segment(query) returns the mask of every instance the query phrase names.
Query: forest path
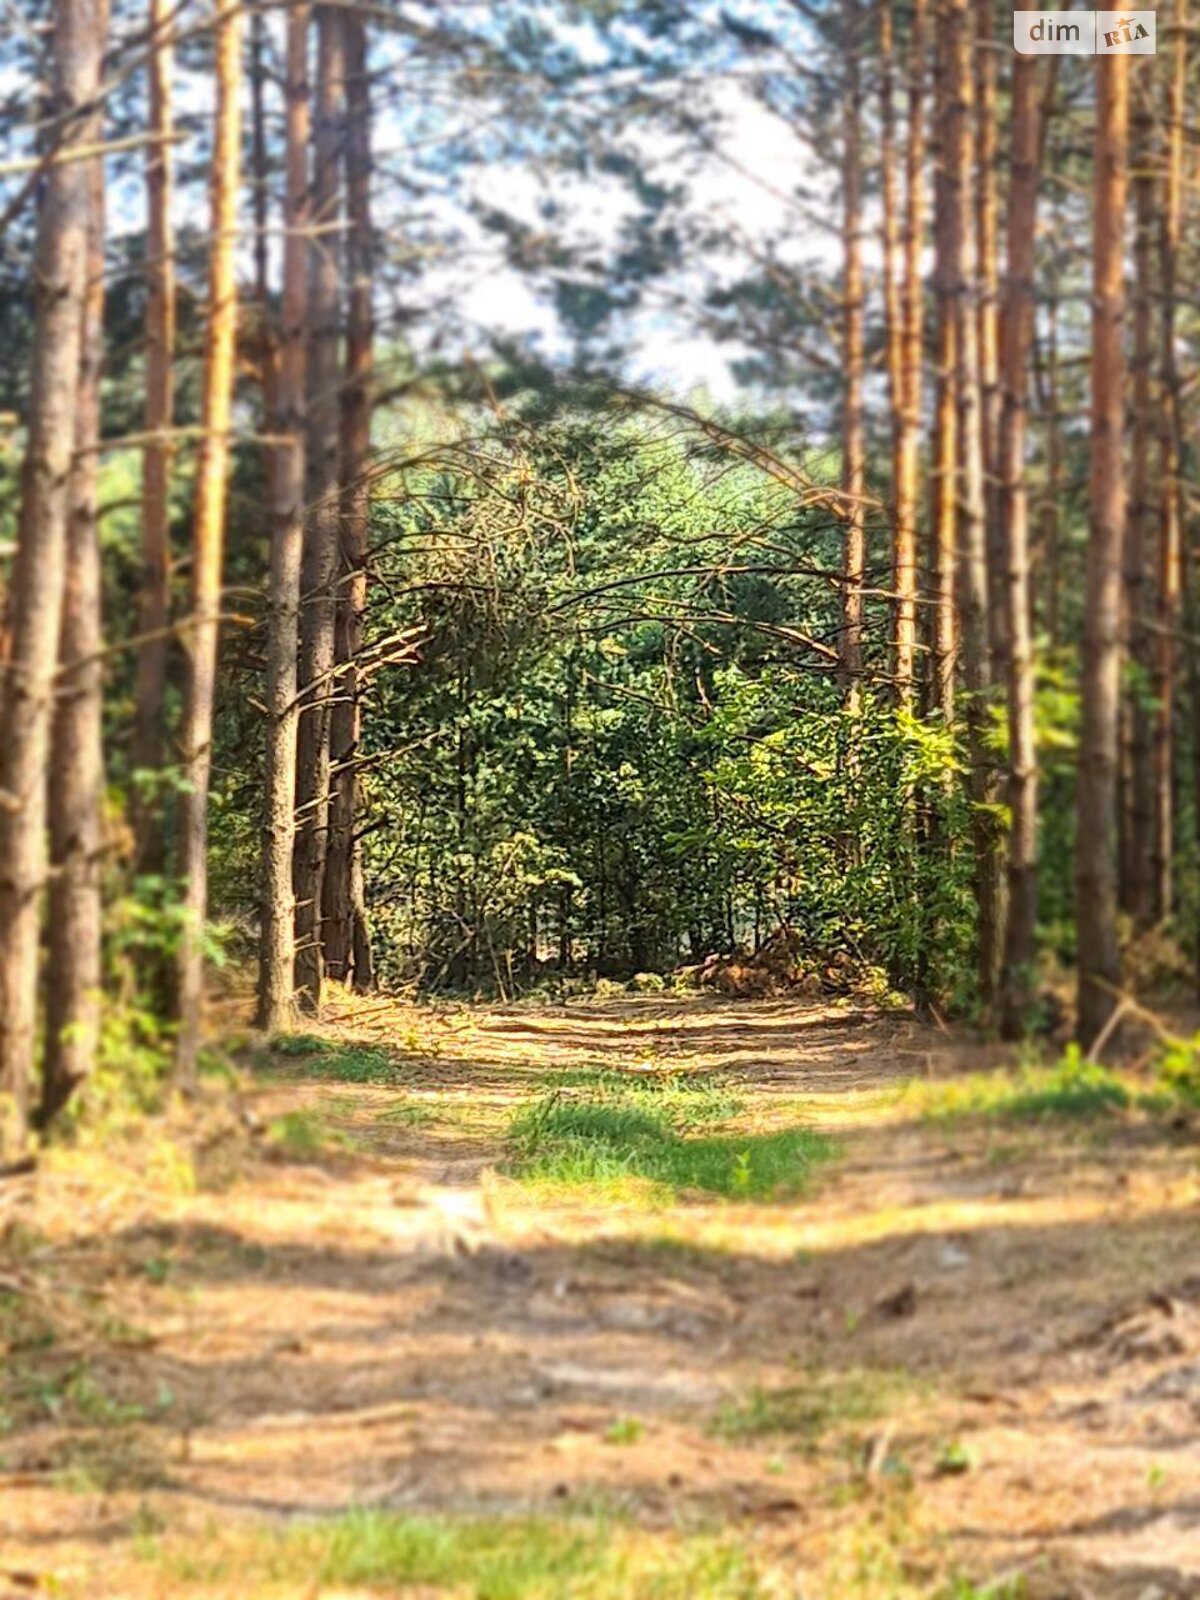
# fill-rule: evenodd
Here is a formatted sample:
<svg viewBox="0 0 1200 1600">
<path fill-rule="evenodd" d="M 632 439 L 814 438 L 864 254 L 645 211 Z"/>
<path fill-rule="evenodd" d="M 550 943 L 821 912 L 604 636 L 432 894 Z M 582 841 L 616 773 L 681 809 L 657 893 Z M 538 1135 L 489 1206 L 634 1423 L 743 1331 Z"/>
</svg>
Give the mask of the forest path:
<svg viewBox="0 0 1200 1600">
<path fill-rule="evenodd" d="M 274 1057 L 250 1045 L 238 1116 L 207 1111 L 188 1165 L 169 1124 L 135 1148 L 52 1155 L 36 1181 L 7 1192 L 0 1298 L 9 1350 L 6 1438 L 0 1439 L 0 1593 L 105 1596 L 594 1595 L 889 1597 L 986 1594 L 1121 1600 L 1200 1596 L 1200 1217 L 1195 1131 L 1132 1113 L 1027 1121 L 983 1112 L 937 1117 L 944 1082 L 997 1064 L 999 1052 L 858 1006 L 647 997 L 563 1007 L 422 1011 L 347 999 L 318 1036 Z M 550 1088 L 565 1102 L 648 1080 L 721 1085 L 720 1126 L 740 1149 L 798 1127 L 832 1136 L 840 1149 L 798 1196 L 754 1200 L 637 1185 L 526 1184 L 503 1170 L 510 1119 Z M 337 1518 L 352 1506 L 398 1515 L 538 1517 L 538 1526 L 622 1528 L 647 1546 L 619 1576 L 487 1575 L 427 1551 L 356 1566 L 278 1532 L 304 1517 Z M 956 1574 L 999 1575 L 1008 1589 L 947 1588 Z M 712 1536 L 719 1551 L 685 1574 L 695 1540 Z"/>
</svg>

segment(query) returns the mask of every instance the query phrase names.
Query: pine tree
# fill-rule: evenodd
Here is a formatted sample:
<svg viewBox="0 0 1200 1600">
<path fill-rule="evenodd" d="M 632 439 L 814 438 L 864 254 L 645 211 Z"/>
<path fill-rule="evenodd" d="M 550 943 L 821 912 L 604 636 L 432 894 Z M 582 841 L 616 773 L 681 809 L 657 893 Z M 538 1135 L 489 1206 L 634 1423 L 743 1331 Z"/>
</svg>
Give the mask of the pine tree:
<svg viewBox="0 0 1200 1600">
<path fill-rule="evenodd" d="M 1002 315 L 1003 336 L 1000 357 L 1001 407 L 999 440 L 1000 514 L 1005 554 L 1005 586 L 1002 594 L 1008 640 L 1008 802 L 1010 817 L 1008 852 L 1008 900 L 1000 1015 L 1002 1031 L 1009 1037 L 1018 1036 L 1029 1024 L 1036 948 L 1038 771 L 1034 713 L 1035 672 L 1026 454 L 1029 359 L 1034 331 L 1037 193 L 1042 140 L 1037 93 L 1038 57 L 1018 54 L 1013 66 L 1011 160 L 1007 213 L 1007 249 Z"/>
<path fill-rule="evenodd" d="M 845 495 L 843 534 L 842 610 L 839 657 L 847 704 L 856 705 L 860 697 L 863 660 L 863 585 L 865 566 L 864 496 L 865 490 L 865 443 L 863 417 L 863 314 L 860 122 L 863 114 L 859 62 L 859 15 L 857 3 L 847 8 L 846 73 L 842 113 L 842 246 L 843 250 L 842 331 L 843 400 L 842 405 L 842 488 Z"/>
<path fill-rule="evenodd" d="M 203 953 L 207 898 L 208 790 L 212 756 L 213 720 L 230 454 L 238 300 L 236 273 L 237 195 L 240 177 L 242 12 L 234 6 L 221 12 L 215 27 L 216 108 L 211 175 L 211 226 L 208 315 L 205 337 L 201 443 L 197 475 L 192 557 L 191 611 L 185 636 L 186 673 L 181 738 L 186 786 L 181 805 L 181 852 L 185 921 L 179 952 L 179 1027 L 176 1045 L 176 1078 L 185 1089 L 194 1085 L 201 1031 L 204 981 Z"/>
<path fill-rule="evenodd" d="M 895 446 L 893 502 L 894 521 L 892 583 L 895 594 L 895 674 L 899 703 L 908 705 L 913 693 L 916 648 L 917 530 L 920 474 L 920 440 L 923 376 L 924 287 L 923 282 L 925 113 L 926 0 L 915 0 L 912 16 L 905 165 L 906 189 L 903 244 L 901 384 Z"/>
<path fill-rule="evenodd" d="M 87 161 L 90 202 L 87 266 L 76 412 L 76 454 L 71 477 L 71 502 L 61 629 L 60 672 L 49 773 L 51 878 L 47 932 L 46 1039 L 38 1121 L 47 1124 L 95 1068 L 101 1021 L 102 854 L 105 765 L 103 744 L 102 585 L 98 511 L 99 446 L 101 430 L 101 383 L 104 354 L 105 253 L 105 176 L 103 159 Z M 103 110 L 97 106 L 87 121 L 84 142 L 98 145 L 103 136 Z M 96 25 L 107 29 L 106 3 L 96 4 Z"/>
<path fill-rule="evenodd" d="M 1087 552 L 1082 661 L 1082 722 L 1077 789 L 1077 926 L 1079 982 L 1078 1035 L 1081 1043 L 1090 1048 L 1110 1017 L 1121 970 L 1117 933 L 1117 811 L 1121 577 L 1126 510 L 1123 428 L 1125 367 L 1122 340 L 1125 309 L 1124 265 L 1129 99 L 1128 57 L 1097 56 L 1093 207 L 1093 282 L 1090 493 L 1091 523 Z"/>
<path fill-rule="evenodd" d="M 345 17 L 347 120 L 345 163 L 348 232 L 346 242 L 348 292 L 345 373 L 340 415 L 341 573 L 337 602 L 336 654 L 339 668 L 330 723 L 332 793 L 328 855 L 324 879 L 326 971 L 363 992 L 373 985 L 373 966 L 362 873 L 361 846 L 357 838 L 362 704 L 358 663 L 367 597 L 367 566 L 370 538 L 370 493 L 369 466 L 373 393 L 373 292 L 370 193 L 371 170 L 369 69 L 365 20 L 360 10 L 348 9 Z"/>
<path fill-rule="evenodd" d="M 135 771 L 152 775 L 161 772 L 166 746 L 164 720 L 169 641 L 171 562 L 170 535 L 170 486 L 173 460 L 174 356 L 176 337 L 176 268 L 171 209 L 174 186 L 173 101 L 175 11 L 169 0 L 150 0 L 149 129 L 145 178 L 147 213 L 146 276 L 147 280 L 144 426 L 148 437 L 142 452 L 141 554 L 142 568 L 138 604 L 139 641 L 135 686 L 135 712 L 132 761 Z M 156 797 L 135 792 L 134 807 L 137 865 L 144 873 L 161 872 L 165 864 L 161 805 Z"/>
<path fill-rule="evenodd" d="M 341 7 L 322 6 L 317 13 L 317 85 L 313 129 L 313 252 L 310 284 L 306 471 L 308 511 L 303 552 L 299 671 L 301 714 L 298 741 L 297 808 L 294 879 L 296 899 L 296 992 L 305 1011 L 320 1011 L 324 970 L 324 883 L 328 844 L 330 797 L 330 717 L 336 650 L 337 585 L 339 576 L 339 363 L 342 195 L 340 176 L 344 105 L 344 27 Z"/>
<path fill-rule="evenodd" d="M 310 9 L 303 3 L 291 5 L 287 15 L 285 84 L 286 182 L 281 349 L 274 430 L 283 441 L 276 447 L 272 480 L 272 529 L 268 600 L 267 687 L 264 787 L 264 837 L 258 1022 L 268 1031 L 279 1031 L 292 1019 L 295 975 L 295 898 L 293 884 L 297 743 L 299 718 L 297 665 L 305 493 L 307 333 L 310 226 L 309 154 L 310 122 L 309 53 Z"/>
<path fill-rule="evenodd" d="M 46 781 L 55 704 L 65 580 L 73 500 L 73 467 L 92 219 L 93 175 L 88 161 L 71 159 L 73 148 L 86 143 L 91 107 L 99 87 L 105 31 L 95 0 L 55 0 L 51 49 L 51 136 L 56 147 L 48 163 L 37 229 L 35 338 L 17 544 L 10 578 L 10 638 L 0 715 L 5 737 L 0 741 L 0 1149 L 23 1147 L 35 1053 L 40 908 L 47 870 Z"/>
</svg>

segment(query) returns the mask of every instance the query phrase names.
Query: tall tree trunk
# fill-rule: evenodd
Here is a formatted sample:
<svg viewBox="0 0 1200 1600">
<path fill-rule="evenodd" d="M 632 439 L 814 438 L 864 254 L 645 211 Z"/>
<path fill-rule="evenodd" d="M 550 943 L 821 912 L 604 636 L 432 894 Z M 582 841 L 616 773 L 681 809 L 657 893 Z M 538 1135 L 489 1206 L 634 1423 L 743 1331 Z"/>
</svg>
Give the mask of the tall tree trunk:
<svg viewBox="0 0 1200 1600">
<path fill-rule="evenodd" d="M 270 297 L 270 174 L 268 130 L 267 87 L 268 77 L 266 16 L 258 8 L 251 13 L 250 32 L 251 175 L 250 180 L 254 225 L 253 249 L 255 330 L 264 416 L 270 428 L 279 411 L 278 395 L 280 350 Z M 275 444 L 267 444 L 264 450 L 264 473 L 268 505 L 276 500 L 274 476 L 278 464 Z"/>
<path fill-rule="evenodd" d="M 341 581 L 338 594 L 336 647 L 339 667 L 330 734 L 332 786 L 328 859 L 325 872 L 325 949 L 327 973 L 343 982 L 352 976 L 355 989 L 364 993 L 374 982 L 359 840 L 356 835 L 359 794 L 358 764 L 362 716 L 357 660 L 361 647 L 367 592 L 367 564 L 370 530 L 370 491 L 368 475 L 372 408 L 373 300 L 370 200 L 370 107 L 366 27 L 362 12 L 349 8 L 345 14 L 347 121 L 345 156 L 347 207 L 347 276 L 349 284 L 345 381 L 341 398 Z"/>
<path fill-rule="evenodd" d="M 295 897 L 293 883 L 297 773 L 299 619 L 305 495 L 307 331 L 311 209 L 309 187 L 310 96 L 308 64 L 310 9 L 299 2 L 288 9 L 286 44 L 286 186 L 281 353 L 274 432 L 285 441 L 275 448 L 272 478 L 272 529 L 268 606 L 267 679 L 264 791 L 264 851 L 258 1020 L 262 1027 L 272 1032 L 286 1027 L 292 1018 L 295 956 Z"/>
<path fill-rule="evenodd" d="M 1001 397 L 999 374 L 999 290 L 997 170 L 997 45 L 994 0 L 974 0 L 974 172 L 973 177 L 975 241 L 978 283 L 977 326 L 987 564 L 990 593 L 1001 597 L 1006 579 L 1006 559 L 1000 519 L 998 462 Z M 987 608 L 991 680 L 1004 685 L 1008 671 L 1008 637 L 1006 608 L 997 602 Z"/>
<path fill-rule="evenodd" d="M 929 706 L 948 725 L 953 722 L 957 634 L 955 575 L 957 556 L 958 376 L 957 253 L 962 234 L 961 195 L 952 175 L 956 141 L 954 103 L 951 9 L 944 2 L 937 17 L 934 113 L 936 131 L 935 204 L 936 376 L 933 465 L 931 577 L 931 656 Z"/>
<path fill-rule="evenodd" d="M 1145 698 L 1153 663 L 1148 561 L 1154 541 L 1152 525 L 1156 510 L 1151 497 L 1151 449 L 1154 420 L 1152 396 L 1152 238 L 1156 185 L 1149 167 L 1149 115 L 1137 116 L 1139 158 L 1132 187 L 1135 214 L 1130 491 L 1124 546 L 1124 643 L 1135 670 L 1132 695 L 1127 695 L 1122 707 L 1121 726 L 1120 903 L 1138 928 L 1147 927 L 1153 916 L 1154 796 L 1151 717 L 1146 713 Z"/>
<path fill-rule="evenodd" d="M 881 234 L 885 356 L 887 380 L 887 395 L 892 444 L 892 500 L 894 509 L 898 447 L 903 405 L 903 312 L 900 281 L 897 275 L 900 244 L 895 126 L 895 76 L 893 20 L 891 0 L 878 0 L 878 43 L 880 62 L 880 175 L 882 219 Z"/>
<path fill-rule="evenodd" d="M 930 108 L 934 157 L 934 274 L 935 308 L 934 361 L 935 376 L 934 433 L 930 466 L 930 527 L 925 567 L 928 602 L 923 611 L 928 649 L 928 672 L 923 682 L 923 711 L 949 729 L 954 723 L 958 627 L 955 588 L 957 544 L 957 372 L 956 243 L 960 235 L 957 186 L 952 182 L 953 143 L 950 137 L 953 63 L 946 24 L 947 0 L 939 0 L 934 9 L 933 91 Z M 927 785 L 917 804 L 917 835 L 921 854 L 936 872 L 943 870 L 950 847 L 946 824 L 946 807 L 951 781 L 949 771 L 937 783 Z M 923 925 L 918 940 L 916 990 L 922 1010 L 934 1001 L 937 989 L 937 953 L 941 939 L 940 915 L 932 897 L 926 895 L 921 908 Z"/>
<path fill-rule="evenodd" d="M 1184 516 L 1183 423 L 1181 386 L 1176 353 L 1176 311 L 1179 251 L 1183 218 L 1183 169 L 1186 104 L 1188 23 L 1186 0 L 1176 0 L 1172 21 L 1169 107 L 1161 243 L 1161 417 L 1157 629 L 1153 662 L 1154 735 L 1153 752 L 1154 829 L 1153 908 L 1159 918 L 1169 915 L 1173 905 L 1174 811 L 1174 719 L 1175 637 L 1181 622 L 1181 572 Z"/>
<path fill-rule="evenodd" d="M 1078 1036 L 1089 1047 L 1107 1022 L 1115 1003 L 1111 990 L 1121 979 L 1116 921 L 1117 775 L 1120 668 L 1120 604 L 1126 497 L 1123 455 L 1124 359 L 1122 346 L 1129 81 L 1128 58 L 1118 55 L 1096 59 L 1097 96 L 1094 171 L 1090 533 L 1087 551 L 1082 661 L 1082 721 L 1077 802 L 1077 926 L 1079 979 Z"/>
<path fill-rule="evenodd" d="M 46 1041 L 38 1122 L 46 1125 L 94 1069 L 100 1026 L 102 904 L 101 888 L 104 782 L 102 691 L 101 566 L 97 506 L 102 370 L 104 350 L 105 185 L 103 159 L 87 162 L 90 196 L 88 265 L 83 312 L 80 371 L 76 407 L 76 457 L 71 476 L 71 507 L 61 630 L 60 675 L 49 775 L 51 877 L 47 931 Z M 85 142 L 98 145 L 103 136 L 103 116 L 99 111 L 88 119 Z M 107 31 L 107 0 L 95 0 L 96 24 Z"/>
<path fill-rule="evenodd" d="M 71 506 L 71 480 L 89 243 L 91 180 L 88 162 L 66 159 L 49 165 L 38 223 L 35 270 L 36 324 L 17 543 L 9 587 L 10 637 L 0 716 L 5 735 L 0 742 L 0 1153 L 23 1148 L 35 1050 L 40 899 L 46 876 L 46 784 Z M 94 0 L 55 0 L 52 42 L 52 109 L 64 154 L 87 140 L 87 123 L 78 113 L 93 100 L 99 85 L 104 39 Z"/>
<path fill-rule="evenodd" d="M 1012 106 L 1012 155 L 1007 220 L 1007 256 L 1002 314 L 1001 381 L 1002 404 L 999 443 L 1000 510 L 1006 560 L 1003 598 L 1008 633 L 1008 801 L 1011 820 L 1008 863 L 1009 896 L 1000 1009 L 1001 1028 L 1006 1037 L 1016 1037 L 1029 1023 L 1036 952 L 1037 884 L 1036 864 L 1038 775 L 1034 712 L 1035 673 L 1025 453 L 1030 354 L 1034 329 L 1036 214 L 1041 142 L 1037 98 L 1037 56 L 1015 55 L 1013 69 Z"/>
<path fill-rule="evenodd" d="M 863 410 L 863 315 L 860 121 L 862 106 L 859 64 L 859 12 L 856 0 L 847 9 L 847 40 L 843 110 L 842 190 L 843 194 L 843 336 L 842 487 L 847 499 L 844 507 L 841 639 L 839 654 L 846 704 L 856 707 L 861 697 L 865 535 L 864 524 L 865 456 Z"/>
<path fill-rule="evenodd" d="M 173 32 L 176 16 L 170 0 L 150 0 L 149 17 L 152 42 L 149 62 L 150 132 L 145 178 L 147 206 L 147 287 L 144 427 L 149 438 L 142 451 L 141 572 L 138 625 L 140 638 L 135 675 L 135 720 L 132 750 L 133 768 L 153 776 L 162 771 L 165 748 L 164 713 L 169 640 L 171 563 L 169 490 L 174 449 L 169 433 L 173 422 L 173 360 L 176 324 L 176 277 L 171 213 L 173 166 Z M 150 790 L 134 801 L 136 869 L 147 874 L 163 871 L 165 854 L 161 796 Z"/>
<path fill-rule="evenodd" d="M 990 704 L 989 600 L 984 481 L 984 445 L 978 333 L 979 276 L 970 201 L 976 174 L 973 117 L 972 23 L 967 0 L 950 0 L 946 23 L 951 79 L 945 129 L 950 163 L 948 186 L 953 192 L 950 272 L 957 318 L 955 338 L 957 423 L 958 539 L 958 598 L 961 621 L 961 661 L 969 758 L 968 786 L 978 919 L 978 967 L 981 998 L 987 1010 L 995 1003 L 1002 935 L 1000 834 L 995 820 L 994 783 L 987 746 Z"/>
<path fill-rule="evenodd" d="M 266 23 L 263 11 L 256 10 L 252 15 L 250 24 L 251 186 L 254 227 L 253 245 L 255 298 L 258 310 L 264 319 L 263 334 L 267 332 L 270 264 L 269 222 L 270 204 L 266 90 L 267 86 Z M 268 406 L 268 415 L 273 415 L 273 407 Z"/>
<path fill-rule="evenodd" d="M 924 235 L 925 58 L 926 0 L 914 0 L 910 49 L 907 134 L 905 166 L 906 182 L 903 252 L 901 386 L 893 479 L 894 522 L 892 583 L 895 596 L 895 675 L 898 702 L 904 707 L 911 703 L 914 683 L 916 640 L 917 538 L 923 357 L 924 290 L 921 260 Z"/>
<path fill-rule="evenodd" d="M 194 1084 L 202 1020 L 204 927 L 207 910 L 207 851 L 208 799 L 224 543 L 225 504 L 229 472 L 237 317 L 236 249 L 237 197 L 240 173 L 242 11 L 230 6 L 218 15 L 215 46 L 216 110 L 212 163 L 208 319 L 205 338 L 201 446 L 197 473 L 193 539 L 191 610 L 186 636 L 186 669 L 181 741 L 187 786 L 181 804 L 181 869 L 184 882 L 185 921 L 179 952 L 179 1028 L 176 1045 L 176 1077 L 185 1089 Z"/>
<path fill-rule="evenodd" d="M 1057 286 L 1051 279 L 1046 306 L 1045 399 L 1045 486 L 1039 521 L 1039 538 L 1045 575 L 1042 587 L 1045 601 L 1044 624 L 1049 644 L 1052 651 L 1061 641 L 1061 604 L 1062 570 L 1060 543 L 1062 479 L 1062 448 L 1059 409 L 1059 360 Z"/>
<path fill-rule="evenodd" d="M 301 714 L 298 745 L 297 820 L 294 879 L 296 898 L 296 988 L 301 1005 L 311 1013 L 320 1009 L 323 977 L 323 891 L 328 842 L 330 766 L 329 726 L 335 653 L 339 504 L 339 347 L 341 187 L 339 179 L 344 89 L 344 28 L 341 8 L 321 7 L 317 13 L 317 90 L 314 124 L 313 222 L 316 241 L 311 282 L 307 434 L 307 481 L 309 508 L 303 554 L 300 662 Z"/>
</svg>

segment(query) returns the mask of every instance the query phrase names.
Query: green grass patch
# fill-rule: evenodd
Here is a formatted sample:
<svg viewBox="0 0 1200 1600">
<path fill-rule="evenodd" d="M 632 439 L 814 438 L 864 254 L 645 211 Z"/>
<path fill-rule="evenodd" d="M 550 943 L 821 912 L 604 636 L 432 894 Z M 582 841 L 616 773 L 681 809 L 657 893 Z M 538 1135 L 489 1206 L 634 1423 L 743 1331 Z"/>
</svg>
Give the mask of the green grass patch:
<svg viewBox="0 0 1200 1600">
<path fill-rule="evenodd" d="M 716 1537 L 645 1534 L 610 1522 L 521 1519 L 458 1520 L 361 1511 L 276 1532 L 214 1537 L 198 1552 L 159 1550 L 155 1539 L 144 1541 L 143 1554 L 172 1571 L 179 1585 L 195 1585 L 206 1594 L 231 1592 L 220 1585 L 236 1583 L 238 1595 L 289 1595 L 337 1586 L 395 1591 L 401 1586 L 428 1586 L 470 1600 L 641 1600 L 766 1600 L 766 1593 L 748 1557 L 729 1542 Z"/>
<path fill-rule="evenodd" d="M 621 1446 L 638 1443 L 645 1433 L 645 1426 L 639 1419 L 628 1417 L 617 1417 L 606 1429 L 603 1437 L 606 1443 Z"/>
<path fill-rule="evenodd" d="M 1051 1067 L 1024 1065 L 1012 1073 L 976 1074 L 945 1084 L 913 1086 L 925 1118 L 936 1121 L 951 1121 L 975 1116 L 1015 1121 L 1063 1118 L 1090 1119 L 1127 1109 L 1134 1104 L 1151 1106 L 1157 1103 L 1154 1097 L 1141 1094 L 1121 1076 L 1100 1064 L 1085 1061 L 1074 1046 Z"/>
<path fill-rule="evenodd" d="M 315 1156 L 334 1148 L 348 1149 L 352 1142 L 344 1133 L 330 1127 L 322 1116 L 307 1110 L 291 1110 L 273 1120 L 267 1127 L 267 1139 L 271 1145 L 293 1158 L 302 1158 Z"/>
<path fill-rule="evenodd" d="M 287 1058 L 317 1056 L 332 1054 L 336 1048 L 333 1042 L 321 1036 L 307 1033 L 276 1034 L 271 1040 L 269 1048 L 272 1054 Z"/>
<path fill-rule="evenodd" d="M 405 1081 L 405 1069 L 386 1048 L 359 1044 L 343 1044 L 310 1034 L 285 1034 L 271 1040 L 270 1053 L 273 1058 L 282 1057 L 289 1062 L 288 1075 L 341 1083 L 390 1086 Z"/>
<path fill-rule="evenodd" d="M 791 1127 L 768 1134 L 749 1134 L 722 1127 L 739 1108 L 729 1089 L 709 1079 L 660 1079 L 655 1082 L 607 1084 L 579 1094 L 557 1089 L 517 1114 L 508 1127 L 508 1173 L 537 1189 L 593 1187 L 613 1198 L 671 1199 L 684 1191 L 702 1191 L 736 1199 L 759 1199 L 802 1190 L 815 1165 L 834 1154 L 832 1141 L 805 1128 Z"/>
<path fill-rule="evenodd" d="M 991 1118 L 1013 1122 L 1058 1119 L 1094 1120 L 1132 1109 L 1151 1116 L 1173 1115 L 1200 1106 L 1200 1038 L 1167 1043 L 1156 1056 L 1152 1080 L 1125 1074 L 1085 1059 L 1078 1046 L 1071 1045 L 1054 1065 L 1022 1064 L 1015 1071 L 973 1075 L 944 1084 L 909 1084 L 907 1094 L 928 1120 L 943 1121 L 970 1118 Z"/>
<path fill-rule="evenodd" d="M 756 1388 L 746 1399 L 725 1404 L 713 1420 L 711 1430 L 715 1436 L 730 1440 L 790 1436 L 804 1449 L 814 1448 L 829 1430 L 843 1424 L 860 1424 L 878 1421 L 914 1391 L 911 1378 L 903 1372 L 865 1370 L 838 1374 L 814 1373 L 803 1382 L 772 1388 Z"/>
<path fill-rule="evenodd" d="M 1030 1591 L 1023 1575 L 1017 1574 L 989 1582 L 978 1583 L 963 1577 L 952 1579 L 947 1587 L 939 1590 L 937 1600 L 1027 1600 Z"/>
<path fill-rule="evenodd" d="M 708 1071 L 675 1072 L 656 1070 L 641 1070 L 599 1065 L 564 1069 L 550 1075 L 538 1074 L 540 1083 L 550 1082 L 547 1097 L 577 1090 L 595 1091 L 599 1099 L 613 1099 L 668 1117 L 674 1126 L 685 1129 L 704 1127 L 731 1120 L 743 1110 L 744 1102 L 727 1077 Z"/>
</svg>

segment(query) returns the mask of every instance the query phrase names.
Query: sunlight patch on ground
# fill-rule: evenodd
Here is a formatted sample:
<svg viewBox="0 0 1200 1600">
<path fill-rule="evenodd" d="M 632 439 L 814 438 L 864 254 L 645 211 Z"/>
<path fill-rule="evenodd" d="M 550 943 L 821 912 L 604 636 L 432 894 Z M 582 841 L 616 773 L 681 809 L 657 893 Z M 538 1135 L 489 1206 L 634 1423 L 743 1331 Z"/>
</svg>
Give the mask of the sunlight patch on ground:
<svg viewBox="0 0 1200 1600">
<path fill-rule="evenodd" d="M 394 1594 L 424 1600 L 787 1596 L 867 1600 L 967 1600 L 987 1593 L 980 1573 L 1025 1571 L 1031 1600 L 1071 1589 L 1038 1579 L 1039 1543 L 1076 1556 L 1181 1545 L 1199 1483 L 1183 1449 L 1162 1461 L 1151 1426 L 1180 1428 L 1175 1369 L 1190 1370 L 1186 1301 L 1171 1299 L 1186 1264 L 1200 1182 L 1190 1127 L 1127 1104 L 1009 1102 L 1028 1086 L 982 1047 L 920 1034 L 905 1018 L 861 1022 L 779 1006 L 661 1005 L 570 1013 L 434 1012 L 354 1003 L 352 1020 L 270 1054 L 248 1039 L 236 1098 L 171 1109 L 143 1137 L 52 1151 L 15 1210 L 7 1268 L 45 1311 L 50 1337 L 13 1325 L 22 1390 L 0 1450 L 0 1535 L 70 1600 L 292 1599 L 299 1565 L 314 1600 Z M 533 1154 L 560 1139 L 645 1148 L 608 1187 L 591 1169 L 543 1203 L 553 1173 L 514 1175 L 511 1132 L 533 1121 Z M 766 1171 L 737 1180 L 736 1156 L 797 1132 L 839 1146 L 839 1160 L 808 1164 L 800 1191 Z M 377 1564 L 353 1569 L 336 1554 L 338 1531 L 377 1517 Z M 1151 1356 L 1116 1354 L 1106 1328 L 1131 1300 Z M 716 1142 L 716 1177 L 686 1165 Z M 999 1506 L 1016 1543 L 989 1539 Z M 279 1524 L 325 1516 L 317 1531 L 286 1533 Z M 492 1528 L 488 1567 L 472 1543 Z M 977 1587 L 951 1577 L 965 1559 Z M 1091 1516 L 1100 1532 L 1063 1533 Z"/>
</svg>

